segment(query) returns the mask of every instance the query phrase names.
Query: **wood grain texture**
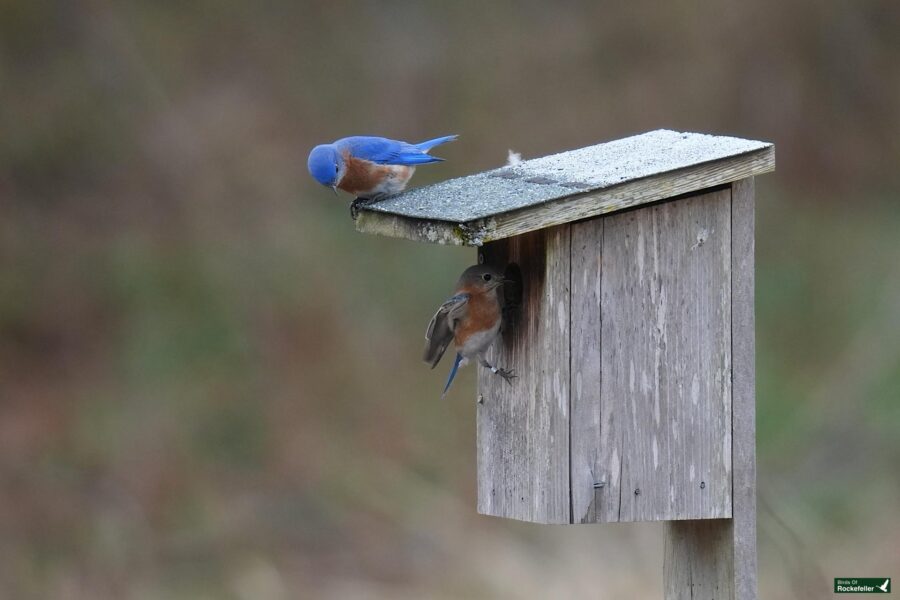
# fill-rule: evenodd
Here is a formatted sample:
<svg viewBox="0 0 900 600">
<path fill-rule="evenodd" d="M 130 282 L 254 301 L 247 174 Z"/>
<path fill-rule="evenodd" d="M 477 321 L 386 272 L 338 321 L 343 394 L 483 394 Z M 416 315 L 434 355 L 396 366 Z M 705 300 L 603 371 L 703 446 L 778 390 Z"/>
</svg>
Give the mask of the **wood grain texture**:
<svg viewBox="0 0 900 600">
<path fill-rule="evenodd" d="M 485 263 L 503 268 L 509 263 L 518 264 L 524 284 L 521 307 L 508 317 L 501 338 L 488 353 L 491 364 L 515 370 L 518 378 L 510 385 L 489 371 L 479 367 L 478 381 L 477 432 L 478 513 L 541 523 L 569 523 L 569 495 L 569 275 L 570 229 L 568 225 L 544 230 L 486 245 L 481 251 Z"/>
<path fill-rule="evenodd" d="M 734 484 L 733 501 L 735 576 L 735 600 L 752 600 L 757 597 L 756 494 L 755 371 L 754 263 L 755 245 L 754 201 L 754 180 L 749 178 L 733 184 L 732 189 L 732 338 L 733 372 L 732 380 L 733 408 L 733 476 Z"/>
<path fill-rule="evenodd" d="M 601 348 L 602 335 L 601 304 L 604 257 L 603 252 L 604 225 L 608 218 L 599 218 L 572 225 L 572 271 L 571 278 L 572 312 L 571 349 L 572 353 L 570 473 L 573 522 L 580 523 L 606 521 L 600 509 L 609 503 L 603 500 L 609 497 L 611 482 L 620 480 L 619 462 L 615 467 L 601 455 L 601 448 L 611 448 L 614 440 L 609 439 L 615 431 L 614 412 L 602 410 L 600 388 L 603 375 Z"/>
<path fill-rule="evenodd" d="M 731 237 L 730 192 L 726 189 L 572 225 L 572 373 L 573 379 L 571 465 L 573 522 L 607 522 L 731 517 Z M 604 485 L 595 490 L 597 479 Z"/>
<path fill-rule="evenodd" d="M 666 523 L 664 543 L 664 599 L 669 600 L 731 600 L 734 596 L 734 559 L 731 543 L 733 529 L 731 518 L 690 521 L 674 521 Z"/>
<path fill-rule="evenodd" d="M 729 183 L 773 170 L 775 165 L 775 151 L 772 145 L 760 150 L 719 160 L 701 163 L 677 170 L 645 177 L 591 192 L 581 192 L 533 206 L 462 223 L 449 221 L 423 219 L 363 209 L 356 223 L 357 231 L 440 244 L 480 246 L 486 243 L 557 225 L 594 217 Z"/>
</svg>

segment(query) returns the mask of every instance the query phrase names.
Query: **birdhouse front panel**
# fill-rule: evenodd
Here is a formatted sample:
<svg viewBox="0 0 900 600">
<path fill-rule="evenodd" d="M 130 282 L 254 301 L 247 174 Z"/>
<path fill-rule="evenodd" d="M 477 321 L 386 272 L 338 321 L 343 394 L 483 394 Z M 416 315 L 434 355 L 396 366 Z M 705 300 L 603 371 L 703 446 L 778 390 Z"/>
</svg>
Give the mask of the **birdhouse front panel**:
<svg viewBox="0 0 900 600">
<path fill-rule="evenodd" d="M 731 517 L 732 466 L 731 287 L 732 210 L 731 185 L 725 187 L 601 217 L 548 228 L 486 244 L 480 251 L 483 262 L 512 269 L 522 282 L 507 312 L 502 337 L 491 350 L 491 362 L 515 370 L 518 377 L 509 384 L 483 369 L 478 378 L 478 508 L 480 513 L 542 523 L 580 523 L 722 518 Z"/>
</svg>

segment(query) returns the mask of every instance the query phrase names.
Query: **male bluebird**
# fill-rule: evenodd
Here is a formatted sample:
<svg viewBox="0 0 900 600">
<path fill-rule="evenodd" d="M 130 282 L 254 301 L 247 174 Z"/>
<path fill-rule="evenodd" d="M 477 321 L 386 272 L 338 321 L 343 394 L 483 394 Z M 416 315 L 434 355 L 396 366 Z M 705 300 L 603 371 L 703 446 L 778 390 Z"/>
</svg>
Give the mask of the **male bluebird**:
<svg viewBox="0 0 900 600">
<path fill-rule="evenodd" d="M 351 214 L 355 217 L 359 204 L 376 201 L 402 191 L 413 174 L 417 165 L 442 161 L 443 159 L 429 155 L 428 151 L 435 146 L 455 140 L 458 136 L 450 135 L 415 144 L 371 136 L 354 136 L 340 139 L 331 144 L 318 145 L 310 153 L 308 160 L 308 171 L 318 182 L 335 190 L 340 189 L 356 196 L 351 206 Z"/>
<path fill-rule="evenodd" d="M 455 295 L 442 304 L 430 322 L 426 331 L 426 344 L 423 360 L 434 368 L 452 340 L 458 352 L 441 397 L 446 394 L 460 366 L 464 366 L 470 358 L 476 357 L 481 365 L 502 377 L 509 384 L 516 375 L 511 371 L 490 365 L 485 356 L 486 351 L 497 337 L 500 331 L 502 315 L 498 289 L 505 281 L 504 277 L 490 267 L 483 265 L 475 265 L 466 269 L 457 283 Z"/>
</svg>

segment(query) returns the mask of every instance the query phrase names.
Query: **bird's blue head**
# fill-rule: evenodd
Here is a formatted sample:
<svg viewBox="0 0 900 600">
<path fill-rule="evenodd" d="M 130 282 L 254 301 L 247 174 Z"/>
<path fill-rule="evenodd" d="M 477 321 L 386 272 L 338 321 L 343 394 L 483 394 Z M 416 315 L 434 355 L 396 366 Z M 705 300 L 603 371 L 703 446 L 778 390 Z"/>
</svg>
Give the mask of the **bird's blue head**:
<svg viewBox="0 0 900 600">
<path fill-rule="evenodd" d="M 335 188 L 344 174 L 345 168 L 345 164 L 342 156 L 333 145 L 318 145 L 310 153 L 308 160 L 308 169 L 313 178 L 321 184 L 330 187 Z"/>
</svg>

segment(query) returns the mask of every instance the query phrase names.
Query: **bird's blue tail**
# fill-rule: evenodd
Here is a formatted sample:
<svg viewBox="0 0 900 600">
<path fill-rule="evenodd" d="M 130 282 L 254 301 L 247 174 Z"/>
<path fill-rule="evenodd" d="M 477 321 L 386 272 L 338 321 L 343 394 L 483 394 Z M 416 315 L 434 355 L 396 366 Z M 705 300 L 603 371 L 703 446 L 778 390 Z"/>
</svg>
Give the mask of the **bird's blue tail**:
<svg viewBox="0 0 900 600">
<path fill-rule="evenodd" d="M 463 360 L 461 354 L 457 353 L 454 363 L 449 374 L 449 376 L 444 389 L 442 393 L 441 398 L 443 398 L 449 389 L 454 379 L 461 361 Z"/>
<path fill-rule="evenodd" d="M 415 147 L 424 152 L 428 152 L 432 148 L 439 145 L 456 140 L 458 137 L 458 135 L 450 135 L 441 137 L 419 143 L 414 145 Z"/>
</svg>

